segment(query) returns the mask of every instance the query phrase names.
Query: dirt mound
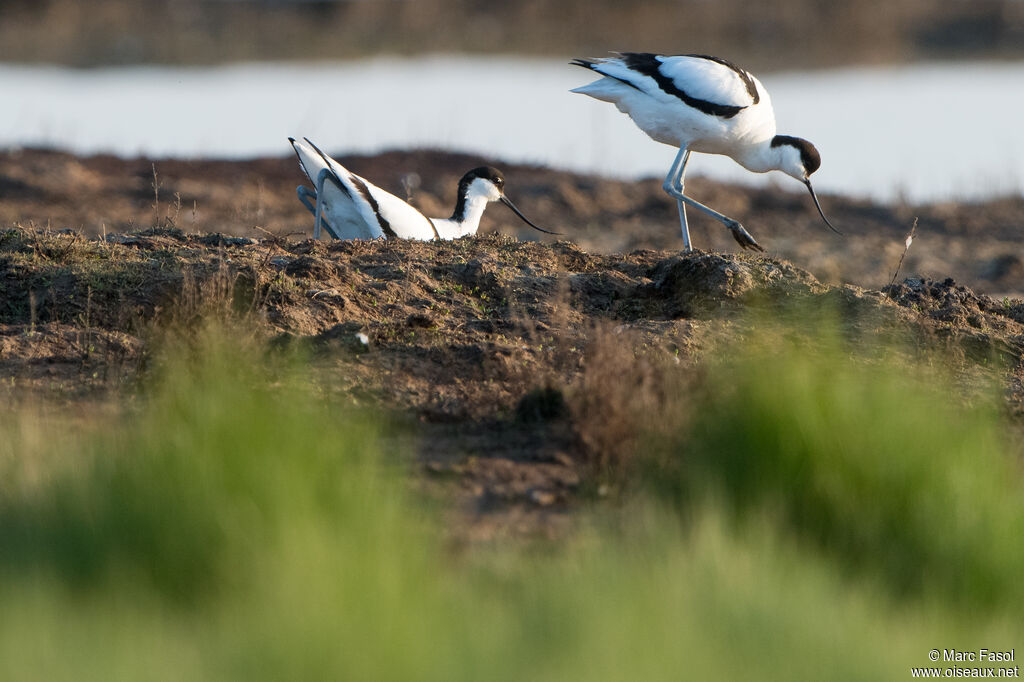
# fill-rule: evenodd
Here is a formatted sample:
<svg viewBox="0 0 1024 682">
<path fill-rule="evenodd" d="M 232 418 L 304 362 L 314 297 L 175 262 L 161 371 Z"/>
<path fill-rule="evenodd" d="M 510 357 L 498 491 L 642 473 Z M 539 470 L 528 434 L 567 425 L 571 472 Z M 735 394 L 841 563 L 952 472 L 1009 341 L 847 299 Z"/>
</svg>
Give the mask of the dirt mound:
<svg viewBox="0 0 1024 682">
<path fill-rule="evenodd" d="M 234 312 L 257 314 L 268 332 L 286 340 L 308 340 L 317 347 L 353 350 L 355 363 L 376 365 L 365 385 L 391 404 L 455 418 L 479 416 L 513 408 L 523 394 L 522 375 L 573 373 L 571 352 L 551 361 L 544 349 L 553 345 L 583 346 L 587 332 L 598 322 L 639 329 L 685 348 L 699 342 L 688 325 L 697 320 L 719 323 L 752 308 L 803 299 L 856 312 L 859 318 L 913 324 L 960 335 L 985 335 L 1020 355 L 1024 303 L 1014 299 L 997 300 L 953 283 L 911 278 L 882 292 L 824 285 L 809 273 L 781 260 L 746 255 L 697 252 L 685 254 L 641 249 L 625 255 L 592 254 L 567 241 L 544 244 L 495 235 L 444 242 L 323 242 L 194 235 L 167 229 L 90 240 L 74 233 L 52 233 L 13 229 L 0 233 L 0 323 L 10 329 L 76 329 L 81 334 L 125 334 L 139 343 L 119 342 L 127 354 L 137 353 L 152 324 L 188 321 L 214 305 Z M 21 355 L 15 347 L 5 347 L 5 355 Z M 382 378 L 401 372 L 403 381 Z"/>
<path fill-rule="evenodd" d="M 11 150 L 0 153 L 0 228 L 18 224 L 29 228 L 74 229 L 88 236 L 137 232 L 142 228 L 172 227 L 196 234 L 211 233 L 265 239 L 267 232 L 299 239 L 311 235 L 312 219 L 295 197 L 295 187 L 304 179 L 283 138 L 281 157 L 239 161 L 124 159 L 108 156 L 80 157 L 48 150 Z M 803 188 L 756 189 L 713 182 L 698 177 L 688 180 L 688 191 L 696 198 L 741 221 L 775 258 L 792 262 L 827 284 L 852 283 L 877 289 L 890 282 L 912 222 L 918 217 L 918 236 L 902 267 L 908 277 L 943 279 L 949 275 L 977 291 L 996 296 L 1024 296 L 1024 197 L 1004 198 L 978 204 L 886 205 L 835 195 L 821 197 L 826 211 L 847 236 L 832 235 L 822 224 Z M 457 180 L 468 169 L 485 163 L 504 170 L 510 195 L 537 224 L 560 232 L 589 253 L 625 253 L 639 249 L 677 250 L 681 247 L 675 203 L 662 192 L 660 179 L 626 182 L 532 166 L 515 165 L 480 156 L 421 150 L 364 156 L 338 155 L 341 163 L 404 198 L 403 180 L 415 174 L 420 181 L 412 202 L 430 216 L 450 216 Z M 734 252 L 739 248 L 718 222 L 696 214 L 690 220 L 695 245 L 713 252 Z M 497 205 L 485 213 L 480 231 L 536 240 L 538 235 Z"/>
<path fill-rule="evenodd" d="M 1024 311 L 1020 300 L 1005 298 L 999 302 L 989 296 L 976 294 L 965 286 L 959 285 L 950 277 L 939 283 L 928 279 L 908 278 L 903 283 L 886 287 L 885 292 L 901 305 L 913 308 L 936 320 L 950 323 L 956 326 L 1005 331 L 1011 329 L 1014 323 L 1019 324 L 1024 323 Z"/>
<path fill-rule="evenodd" d="M 321 242 L 187 234 L 171 228 L 90 240 L 78 234 L 12 229 L 0 233 L 0 367 L 9 396 L 41 395 L 76 400 L 128 385 L 142 368 L 155 329 L 188 323 L 209 314 L 251 318 L 276 346 L 307 345 L 324 389 L 389 410 L 399 425 L 395 438 L 413 434 L 420 448 L 424 486 L 454 490 L 464 512 L 453 521 L 461 538 L 484 538 L 526 532 L 559 533 L 570 523 L 568 513 L 586 471 L 588 450 L 601 445 L 583 436 L 564 387 L 578 392 L 632 391 L 623 381 L 657 382 L 659 362 L 695 362 L 704 351 L 749 332 L 752 311 L 773 315 L 799 301 L 810 309 L 834 309 L 851 334 L 901 333 L 983 364 L 995 357 L 1018 369 L 1024 348 L 1024 301 L 994 299 L 948 281 L 909 279 L 882 292 L 822 283 L 809 273 L 775 258 L 735 254 L 641 250 L 622 255 L 591 254 L 571 242 L 535 243 L 494 234 L 448 242 Z M 628 429 L 629 416 L 599 415 L 608 441 L 621 437 L 613 428 Z M 1019 368 L 1009 379 L 1010 405 L 1022 405 Z M 647 362 L 636 376 L 620 373 Z"/>
</svg>

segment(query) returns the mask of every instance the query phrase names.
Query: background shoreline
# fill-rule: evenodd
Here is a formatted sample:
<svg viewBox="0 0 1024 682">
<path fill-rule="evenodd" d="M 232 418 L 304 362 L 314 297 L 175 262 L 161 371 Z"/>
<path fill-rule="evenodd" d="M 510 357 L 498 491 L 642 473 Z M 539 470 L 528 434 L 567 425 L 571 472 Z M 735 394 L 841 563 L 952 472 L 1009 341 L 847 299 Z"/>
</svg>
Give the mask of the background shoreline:
<svg viewBox="0 0 1024 682">
<path fill-rule="evenodd" d="M 914 219 L 918 220 L 917 238 L 902 267 L 903 276 L 956 280 L 992 297 L 1024 297 L 1024 197 L 1010 196 L 979 202 L 886 203 L 822 192 L 823 206 L 832 221 L 846 233 L 843 237 L 832 234 L 820 221 L 807 194 L 784 186 L 757 188 L 720 182 L 695 175 L 687 185 L 693 195 L 742 222 L 770 252 L 810 271 L 823 282 L 879 288 L 889 283 Z M 172 225 L 188 233 L 211 232 L 256 238 L 271 234 L 299 239 L 309 236 L 312 220 L 295 196 L 295 188 L 305 180 L 292 155 L 245 160 L 125 159 L 109 155 L 81 156 L 50 150 L 26 149 L 0 152 L 0 225 L 74 230 L 90 236 Z M 492 157 L 422 150 L 363 155 L 337 155 L 343 165 L 390 191 L 404 197 L 403 180 L 415 175 L 419 184 L 412 200 L 427 215 L 443 217 L 451 213 L 457 179 L 468 169 L 481 164 L 494 164 L 506 172 L 509 196 L 539 225 L 561 232 L 581 248 L 592 253 L 626 253 L 638 249 L 678 250 L 681 246 L 675 204 L 667 199 L 657 178 L 629 181 L 503 162 Z M 695 215 L 690 223 L 696 247 L 714 251 L 736 251 L 740 248 L 717 223 Z M 496 232 L 532 241 L 537 236 L 496 205 L 485 212 L 480 234 Z"/>
</svg>

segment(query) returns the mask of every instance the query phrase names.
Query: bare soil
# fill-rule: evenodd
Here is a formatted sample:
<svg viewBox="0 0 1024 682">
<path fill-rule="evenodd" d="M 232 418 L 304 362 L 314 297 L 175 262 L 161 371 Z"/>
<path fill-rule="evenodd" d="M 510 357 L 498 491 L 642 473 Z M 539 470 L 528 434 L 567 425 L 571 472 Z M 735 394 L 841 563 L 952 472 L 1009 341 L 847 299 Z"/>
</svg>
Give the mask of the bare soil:
<svg viewBox="0 0 1024 682">
<path fill-rule="evenodd" d="M 419 454 L 417 484 L 452 499 L 452 537 L 468 542 L 566 533 L 582 500 L 608 493 L 600 477 L 618 445 L 629 442 L 636 410 L 656 411 L 660 370 L 668 362 L 698 369 L 704 355 L 749 332 L 751 311 L 778 311 L 794 300 L 837 310 L 848 334 L 898 333 L 963 365 L 993 369 L 1006 387 L 1007 413 L 1024 420 L 1024 320 L 1023 199 L 1013 198 L 976 205 L 887 206 L 835 196 L 822 198 L 827 210 L 848 235 L 840 238 L 821 227 L 807 197 L 692 180 L 691 193 L 744 222 L 769 253 L 745 255 L 718 224 L 693 218 L 693 237 L 703 251 L 681 254 L 675 210 L 656 180 L 628 183 L 531 167 L 505 166 L 509 194 L 534 221 L 566 234 L 562 239 L 539 237 L 499 206 L 489 209 L 479 236 L 451 242 L 314 242 L 309 236 L 312 219 L 294 196 L 300 173 L 292 157 L 235 162 L 156 160 L 133 160 L 28 150 L 0 155 L 0 384 L 9 403 L 37 400 L 79 407 L 133 392 L 159 328 L 186 324 L 213 308 L 250 318 L 275 347 L 297 344 L 308 349 L 323 391 L 392 414 L 395 447 L 413 444 Z M 406 172 L 423 179 L 414 200 L 428 214 L 443 215 L 452 204 L 455 182 L 465 169 L 491 160 L 436 151 L 342 158 L 343 163 L 398 194 Z M 897 285 L 888 286 L 914 216 L 920 224 Z"/>
<path fill-rule="evenodd" d="M 948 277 L 990 296 L 1024 296 L 1024 196 L 1014 196 L 982 203 L 886 204 L 834 195 L 821 197 L 825 210 L 846 237 L 835 236 L 823 225 L 805 191 L 782 180 L 778 189 L 754 189 L 693 178 L 688 180 L 688 193 L 743 223 L 773 257 L 791 261 L 827 284 L 851 283 L 878 289 L 890 282 L 914 218 L 918 219 L 917 239 L 903 264 L 902 274 L 942 280 Z M 0 150 L 0 224 L 77 230 L 88 236 L 170 225 L 189 233 L 215 233 L 262 238 L 269 232 L 297 240 L 311 235 L 312 219 L 294 196 L 302 176 L 292 155 L 243 161 L 121 159 L 113 156 L 78 157 L 53 150 Z M 511 165 L 479 156 L 430 151 L 337 157 L 350 169 L 404 198 L 403 180 L 412 175 L 419 182 L 412 201 L 428 215 L 446 216 L 451 213 L 457 179 L 468 169 L 484 163 L 500 167 L 507 175 L 509 196 L 539 225 L 558 231 L 586 252 L 608 254 L 644 249 L 677 250 L 681 246 L 676 208 L 661 189 L 661 179 L 625 182 L 531 166 Z M 691 232 L 696 246 L 710 251 L 736 251 L 739 247 L 718 223 L 699 215 L 691 215 Z M 525 226 L 499 205 L 486 212 L 480 234 L 496 233 L 532 240 L 543 236 Z"/>
</svg>

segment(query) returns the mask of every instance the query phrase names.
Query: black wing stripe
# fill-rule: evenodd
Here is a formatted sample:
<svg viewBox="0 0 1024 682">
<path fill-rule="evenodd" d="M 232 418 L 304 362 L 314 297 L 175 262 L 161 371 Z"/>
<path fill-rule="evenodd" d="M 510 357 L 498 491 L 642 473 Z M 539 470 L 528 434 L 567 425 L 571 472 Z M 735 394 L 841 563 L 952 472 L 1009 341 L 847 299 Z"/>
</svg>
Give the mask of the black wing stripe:
<svg viewBox="0 0 1024 682">
<path fill-rule="evenodd" d="M 369 203 L 384 234 L 390 238 L 397 238 L 398 236 L 391 227 L 389 222 L 384 218 L 380 212 L 379 205 L 370 192 L 366 184 L 359 177 L 354 174 L 350 173 L 349 178 L 361 196 Z"/>
<path fill-rule="evenodd" d="M 622 53 L 622 57 L 627 67 L 653 79 L 662 91 L 681 100 L 686 104 L 706 114 L 728 119 L 734 117 L 747 106 L 724 105 L 693 97 L 677 87 L 672 79 L 663 74 L 660 70 L 661 63 L 653 53 Z M 754 84 L 751 80 L 747 90 Z"/>
</svg>

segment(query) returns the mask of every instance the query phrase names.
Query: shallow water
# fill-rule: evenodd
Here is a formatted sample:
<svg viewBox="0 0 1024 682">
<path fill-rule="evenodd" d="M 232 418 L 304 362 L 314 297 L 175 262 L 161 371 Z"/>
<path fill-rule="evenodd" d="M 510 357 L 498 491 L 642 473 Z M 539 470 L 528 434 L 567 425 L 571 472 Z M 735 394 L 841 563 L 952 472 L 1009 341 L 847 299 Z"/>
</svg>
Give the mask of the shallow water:
<svg viewBox="0 0 1024 682">
<path fill-rule="evenodd" d="M 85 71 L 64 68 L 0 65 L 0 146 L 51 145 L 81 153 L 110 152 L 122 155 L 242 157 L 288 154 L 287 136 L 307 136 L 332 152 L 372 152 L 390 148 L 433 147 L 475 152 L 500 159 L 624 177 L 663 176 L 675 151 L 650 140 L 612 106 L 567 91 L 588 81 L 591 75 L 558 59 L 434 57 L 318 64 L 246 64 L 212 68 L 139 67 Z M 1019 113 L 1024 110 L 1024 63 L 970 63 L 765 74 L 759 76 L 772 95 L 779 131 L 812 139 L 822 153 L 824 165 L 814 178 L 819 191 L 915 200 L 965 199 L 1024 192 L 1024 132 Z M 755 177 L 727 159 L 698 155 L 691 162 L 692 172 L 746 182 L 772 182 L 799 191 L 798 183 L 778 173 Z"/>
</svg>

